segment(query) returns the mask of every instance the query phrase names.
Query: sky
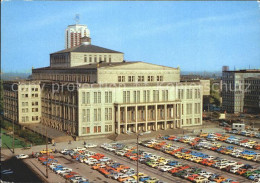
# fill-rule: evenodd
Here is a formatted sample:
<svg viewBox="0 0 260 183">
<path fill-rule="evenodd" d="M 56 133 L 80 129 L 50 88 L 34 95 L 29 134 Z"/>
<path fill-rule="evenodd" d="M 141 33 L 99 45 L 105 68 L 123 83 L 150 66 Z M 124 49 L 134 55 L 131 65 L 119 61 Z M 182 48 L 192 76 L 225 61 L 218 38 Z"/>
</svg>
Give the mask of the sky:
<svg viewBox="0 0 260 183">
<path fill-rule="evenodd" d="M 165 1 L 159 2 L 154 1 L 144 2 L 138 1 L 112 2 L 94 1 L 90 2 L 78 1 L 74 2 L 66 1 L 3 1 L 1 8 L 1 64 L 2 72 L 30 72 L 32 67 L 36 68 L 49 66 L 49 54 L 64 49 L 65 41 L 65 30 L 68 25 L 75 24 L 74 16 L 80 14 L 80 23 L 88 26 L 92 40 L 91 44 L 119 51 L 124 52 L 126 61 L 141 61 L 173 67 L 180 67 L 181 71 L 195 72 L 204 71 L 221 71 L 222 65 L 228 65 L 231 69 L 260 68 L 260 5 L 255 1 L 218 1 L 195 1 L 189 2 Z"/>
</svg>

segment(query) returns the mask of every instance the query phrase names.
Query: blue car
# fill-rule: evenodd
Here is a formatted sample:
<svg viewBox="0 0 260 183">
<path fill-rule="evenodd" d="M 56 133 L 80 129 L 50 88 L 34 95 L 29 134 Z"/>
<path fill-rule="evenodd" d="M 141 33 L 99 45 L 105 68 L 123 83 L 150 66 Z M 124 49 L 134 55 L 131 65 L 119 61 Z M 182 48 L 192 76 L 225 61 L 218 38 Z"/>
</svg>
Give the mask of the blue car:
<svg viewBox="0 0 260 183">
<path fill-rule="evenodd" d="M 150 177 L 148 176 L 143 176 L 139 178 L 139 181 L 143 182 L 150 179 Z"/>
</svg>

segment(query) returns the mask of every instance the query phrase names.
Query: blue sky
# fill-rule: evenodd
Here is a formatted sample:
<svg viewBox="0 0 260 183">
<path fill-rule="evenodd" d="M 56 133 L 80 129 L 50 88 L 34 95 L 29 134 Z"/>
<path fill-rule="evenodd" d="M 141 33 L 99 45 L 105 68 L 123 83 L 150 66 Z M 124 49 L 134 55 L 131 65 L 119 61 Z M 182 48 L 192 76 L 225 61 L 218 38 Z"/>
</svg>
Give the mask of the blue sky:
<svg viewBox="0 0 260 183">
<path fill-rule="evenodd" d="M 205 2 L 156 2 L 152 1 L 148 2 L 87 2 L 81 1 L 75 2 L 47 1 L 25 2 L 15 2 L 9 1 L 7 2 L 2 2 L 1 30 L 2 52 L 2 71 L 7 72 L 28 72 L 33 68 L 44 67 L 49 65 L 49 54 L 56 51 L 64 49 L 64 32 L 67 26 L 75 23 L 74 18 L 76 13 L 80 13 L 80 23 L 87 25 L 90 30 L 92 40 L 92 44 L 124 52 L 125 54 L 125 60 L 134 61 L 142 61 L 174 67 L 180 66 L 182 71 L 221 71 L 222 65 L 229 65 L 232 70 L 236 65 L 236 69 L 249 68 L 260 68 L 260 8 L 256 1 L 250 2 L 226 2 L 222 1 L 218 2 L 213 1 Z"/>
</svg>

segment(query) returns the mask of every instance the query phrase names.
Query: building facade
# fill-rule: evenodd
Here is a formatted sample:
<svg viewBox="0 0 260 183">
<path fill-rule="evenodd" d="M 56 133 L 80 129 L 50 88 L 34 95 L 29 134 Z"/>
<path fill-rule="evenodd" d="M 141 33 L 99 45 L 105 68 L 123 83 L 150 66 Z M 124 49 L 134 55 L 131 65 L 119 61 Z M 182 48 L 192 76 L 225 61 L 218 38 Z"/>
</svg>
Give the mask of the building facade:
<svg viewBox="0 0 260 183">
<path fill-rule="evenodd" d="M 250 77 L 245 79 L 245 86 L 247 90 L 247 92 L 245 92 L 244 105 L 245 105 L 244 108 L 245 112 L 254 113 L 260 113 L 260 76 L 258 77 Z"/>
<path fill-rule="evenodd" d="M 190 126 L 202 125 L 202 110 L 203 88 L 201 82 L 197 81 L 189 82 L 180 82 L 180 69 L 153 64 L 139 61 L 124 61 L 124 53 L 93 45 L 89 37 L 85 37 L 81 39 L 81 45 L 50 54 L 50 66 L 32 70 L 32 80 L 24 82 L 24 88 L 35 88 L 32 90 L 18 90 L 12 93 L 10 87 L 12 83 L 6 84 L 4 88 L 4 92 L 9 95 L 10 101 L 6 101 L 5 110 L 5 117 L 11 112 L 15 114 L 17 123 L 22 124 L 29 122 L 38 122 L 61 131 L 65 131 L 75 136 L 83 136 L 109 134 L 120 134 L 125 132 L 153 131 L 180 128 Z M 24 100 L 28 100 L 28 109 L 23 115 L 23 107 Z M 32 104 L 36 102 L 36 97 L 38 109 Z M 20 88 L 21 83 L 16 86 Z M 40 92 L 36 95 L 35 91 Z M 28 116 L 29 120 L 25 117 Z"/>
<path fill-rule="evenodd" d="M 65 33 L 65 47 L 66 49 L 71 48 L 75 46 L 77 46 L 81 44 L 81 38 L 87 36 L 85 37 L 90 37 L 90 32 L 86 25 L 82 25 L 76 24 L 74 25 L 70 25 L 66 28 Z"/>
<path fill-rule="evenodd" d="M 249 85 L 247 84 L 246 86 L 246 81 L 251 84 L 251 87 L 255 88 L 256 84 L 256 83 L 252 82 L 251 83 L 249 78 L 259 77 L 260 75 L 260 70 L 244 70 L 230 71 L 226 70 L 222 72 L 222 109 L 230 113 L 239 113 L 248 111 L 248 108 L 250 108 L 250 106 L 245 106 L 248 105 L 248 101 L 246 105 L 245 102 L 245 95 L 250 98 L 251 94 L 248 89 Z"/>
<path fill-rule="evenodd" d="M 34 81 L 20 81 L 18 82 L 4 82 L 4 114 L 6 118 L 15 122 L 16 123 L 24 124 L 33 123 L 39 123 L 41 118 L 41 93 L 40 82 Z"/>
</svg>

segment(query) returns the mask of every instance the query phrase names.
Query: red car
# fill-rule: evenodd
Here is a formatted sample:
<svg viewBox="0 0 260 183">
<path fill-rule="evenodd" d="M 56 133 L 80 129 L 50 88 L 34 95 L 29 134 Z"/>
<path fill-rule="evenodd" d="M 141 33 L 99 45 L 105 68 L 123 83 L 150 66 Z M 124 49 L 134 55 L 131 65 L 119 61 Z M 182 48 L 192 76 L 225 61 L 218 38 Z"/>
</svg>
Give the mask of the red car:
<svg viewBox="0 0 260 183">
<path fill-rule="evenodd" d="M 187 178 L 187 179 L 191 181 L 192 181 L 199 176 L 198 174 L 194 174 L 190 176 Z"/>
<path fill-rule="evenodd" d="M 75 176 L 76 175 L 78 175 L 78 173 L 74 172 L 70 172 L 69 174 L 65 175 L 65 178 L 68 179 Z"/>
</svg>

